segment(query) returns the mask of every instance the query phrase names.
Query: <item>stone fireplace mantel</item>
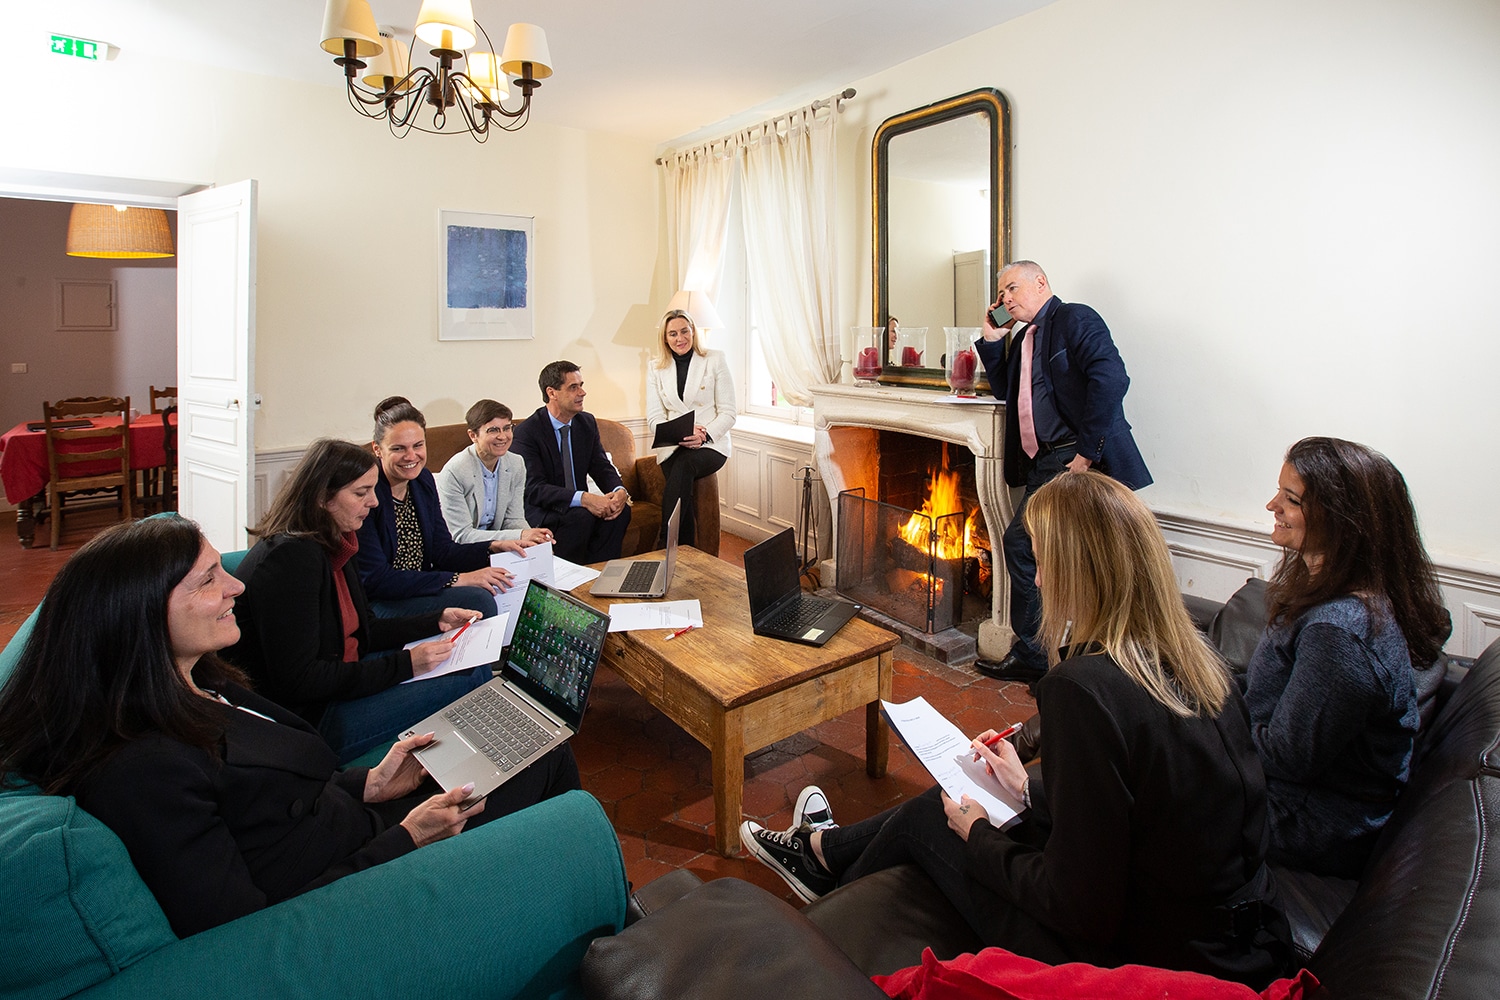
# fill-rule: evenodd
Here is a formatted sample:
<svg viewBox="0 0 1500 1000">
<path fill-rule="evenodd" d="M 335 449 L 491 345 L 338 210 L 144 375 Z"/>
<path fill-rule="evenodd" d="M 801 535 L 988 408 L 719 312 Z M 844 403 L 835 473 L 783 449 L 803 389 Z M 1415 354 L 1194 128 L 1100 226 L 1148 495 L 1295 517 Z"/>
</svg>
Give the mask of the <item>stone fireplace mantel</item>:
<svg viewBox="0 0 1500 1000">
<path fill-rule="evenodd" d="M 868 496 L 876 497 L 878 464 L 876 431 L 886 430 L 964 445 L 975 457 L 976 487 L 993 550 L 995 572 L 990 619 L 980 623 L 978 642 L 980 657 L 999 660 L 1009 650 L 1013 634 L 1008 624 L 1009 580 L 1004 570 L 1000 539 L 1015 509 L 1003 476 L 1004 404 L 987 396 L 979 403 L 941 402 L 939 393 L 915 389 L 829 384 L 812 387 L 815 432 L 814 459 L 835 513 L 838 509 L 837 495 L 841 490 L 863 487 Z"/>
</svg>

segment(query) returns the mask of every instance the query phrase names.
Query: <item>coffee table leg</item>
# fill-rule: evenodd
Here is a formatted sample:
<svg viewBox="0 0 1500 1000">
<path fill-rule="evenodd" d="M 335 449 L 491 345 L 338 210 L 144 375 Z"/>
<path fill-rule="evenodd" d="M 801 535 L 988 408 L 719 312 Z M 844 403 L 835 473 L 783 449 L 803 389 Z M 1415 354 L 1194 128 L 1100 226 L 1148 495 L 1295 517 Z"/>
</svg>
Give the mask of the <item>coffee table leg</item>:
<svg viewBox="0 0 1500 1000">
<path fill-rule="evenodd" d="M 715 836 L 716 848 L 725 857 L 733 857 L 739 850 L 738 830 L 742 817 L 744 766 L 744 736 L 741 710 L 726 710 L 716 718 L 711 743 L 715 808 Z"/>
<path fill-rule="evenodd" d="M 866 733 L 867 741 L 866 750 L 867 774 L 872 777 L 879 778 L 887 774 L 889 743 L 889 731 L 881 712 L 881 704 L 877 701 L 867 704 Z M 893 652 L 887 651 L 878 655 L 878 686 L 881 699 L 888 700 L 892 697 L 893 674 Z"/>
</svg>

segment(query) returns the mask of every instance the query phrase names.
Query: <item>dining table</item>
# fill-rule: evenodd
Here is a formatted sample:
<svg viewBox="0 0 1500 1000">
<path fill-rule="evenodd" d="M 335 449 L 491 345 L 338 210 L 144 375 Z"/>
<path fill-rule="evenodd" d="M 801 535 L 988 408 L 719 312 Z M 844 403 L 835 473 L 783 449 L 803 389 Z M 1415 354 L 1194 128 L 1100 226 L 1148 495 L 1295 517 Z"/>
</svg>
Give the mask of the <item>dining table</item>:
<svg viewBox="0 0 1500 1000">
<path fill-rule="evenodd" d="M 47 510 L 45 491 L 50 478 L 45 430 L 31 430 L 24 421 L 0 435 L 0 480 L 7 501 L 17 507 L 17 534 L 23 548 L 31 548 L 40 513 Z M 162 413 L 151 413 L 138 416 L 129 423 L 132 470 L 146 470 L 163 465 L 166 460 Z M 96 463 L 78 464 L 71 472 L 78 475 L 108 472 L 118 464 L 106 459 Z M 95 427 L 119 426 L 121 417 L 93 417 L 88 420 Z M 177 416 L 171 414 L 171 426 L 177 426 Z"/>
</svg>

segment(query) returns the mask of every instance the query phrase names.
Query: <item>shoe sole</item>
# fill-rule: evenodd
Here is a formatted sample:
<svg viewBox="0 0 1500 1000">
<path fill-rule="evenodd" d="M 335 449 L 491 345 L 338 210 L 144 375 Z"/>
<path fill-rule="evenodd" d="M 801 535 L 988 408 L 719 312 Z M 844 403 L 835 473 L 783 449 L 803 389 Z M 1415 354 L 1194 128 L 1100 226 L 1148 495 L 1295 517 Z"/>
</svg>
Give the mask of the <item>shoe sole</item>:
<svg viewBox="0 0 1500 1000">
<path fill-rule="evenodd" d="M 807 799 L 811 797 L 811 793 L 815 791 L 827 802 L 826 794 L 816 786 L 806 786 L 799 795 L 794 807 L 793 818 L 793 826 L 799 825 L 800 820 L 805 819 L 805 811 Z M 830 818 L 822 824 L 815 825 L 809 824 L 810 829 L 816 830 L 836 826 L 831 819 L 831 808 L 826 808 L 825 811 Z"/>
<path fill-rule="evenodd" d="M 794 893 L 806 903 L 816 902 L 821 896 L 813 892 L 783 868 L 773 855 L 763 849 L 749 828 L 749 820 L 741 823 L 740 834 L 741 844 L 750 854 L 780 877 Z"/>
</svg>

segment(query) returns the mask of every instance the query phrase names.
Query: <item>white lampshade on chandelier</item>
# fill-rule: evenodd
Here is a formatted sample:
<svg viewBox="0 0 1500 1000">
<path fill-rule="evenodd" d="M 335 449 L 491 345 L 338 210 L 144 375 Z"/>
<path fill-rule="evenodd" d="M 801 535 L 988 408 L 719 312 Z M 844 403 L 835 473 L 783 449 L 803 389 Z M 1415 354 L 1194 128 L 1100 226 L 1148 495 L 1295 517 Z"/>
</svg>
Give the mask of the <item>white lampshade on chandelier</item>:
<svg viewBox="0 0 1500 1000">
<path fill-rule="evenodd" d="M 368 0 L 326 0 L 321 46 L 344 69 L 350 106 L 366 117 L 386 121 L 392 133 L 402 138 L 412 129 L 437 134 L 468 134 L 483 143 L 492 128 L 516 132 L 528 122 L 533 91 L 554 72 L 544 30 L 534 24 L 511 24 L 502 51 L 497 55 L 483 26 L 474 20 L 471 0 L 423 0 L 416 23 L 413 49 L 428 50 L 436 65 L 412 67 L 411 50 L 389 27 L 377 27 Z M 501 104 L 511 96 L 509 76 L 522 93 L 521 105 L 512 111 Z"/>
</svg>

